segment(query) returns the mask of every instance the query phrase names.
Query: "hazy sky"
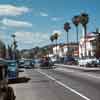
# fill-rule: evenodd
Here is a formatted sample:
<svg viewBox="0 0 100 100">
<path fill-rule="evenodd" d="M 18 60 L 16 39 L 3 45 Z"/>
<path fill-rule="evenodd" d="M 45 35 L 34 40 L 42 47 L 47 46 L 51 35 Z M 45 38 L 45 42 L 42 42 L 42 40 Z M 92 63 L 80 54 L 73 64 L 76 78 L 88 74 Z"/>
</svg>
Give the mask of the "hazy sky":
<svg viewBox="0 0 100 100">
<path fill-rule="evenodd" d="M 11 34 L 15 34 L 18 42 L 19 49 L 26 48 L 32 48 L 36 46 L 42 46 L 47 45 L 51 43 L 49 39 L 50 35 L 54 32 L 60 32 L 59 43 L 64 42 L 65 42 L 65 36 L 66 32 L 63 29 L 63 24 L 68 21 L 71 25 L 71 29 L 69 32 L 70 36 L 69 34 L 70 41 L 74 41 L 76 40 L 75 33 L 75 28 L 71 21 L 73 16 L 81 13 L 84 12 L 88 13 L 89 15 L 88 32 L 90 32 L 95 31 L 96 27 L 100 28 L 100 1 L 98 0 L 0 0 L 0 38 L 7 44 L 11 44 Z M 79 36 L 80 38 L 82 34 L 81 25 L 79 27 Z"/>
</svg>

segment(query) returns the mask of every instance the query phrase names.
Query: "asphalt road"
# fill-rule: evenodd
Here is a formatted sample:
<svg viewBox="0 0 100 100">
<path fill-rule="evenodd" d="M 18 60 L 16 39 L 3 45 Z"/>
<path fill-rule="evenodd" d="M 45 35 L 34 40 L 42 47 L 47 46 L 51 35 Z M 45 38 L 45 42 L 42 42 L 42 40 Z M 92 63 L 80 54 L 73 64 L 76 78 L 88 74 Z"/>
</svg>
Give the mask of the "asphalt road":
<svg viewBox="0 0 100 100">
<path fill-rule="evenodd" d="M 74 72 L 70 70 L 68 70 L 65 72 L 59 70 L 55 70 L 49 69 L 51 70 L 35 69 L 27 69 L 26 71 L 25 69 L 25 74 L 27 74 L 26 76 L 30 78 L 30 80 L 29 81 L 25 83 L 21 83 L 15 84 L 12 85 L 15 91 L 16 96 L 16 100 L 100 100 L 100 82 L 98 78 L 98 80 L 93 77 L 92 79 L 92 76 L 90 81 L 90 76 L 86 74 L 89 72 Z"/>
</svg>

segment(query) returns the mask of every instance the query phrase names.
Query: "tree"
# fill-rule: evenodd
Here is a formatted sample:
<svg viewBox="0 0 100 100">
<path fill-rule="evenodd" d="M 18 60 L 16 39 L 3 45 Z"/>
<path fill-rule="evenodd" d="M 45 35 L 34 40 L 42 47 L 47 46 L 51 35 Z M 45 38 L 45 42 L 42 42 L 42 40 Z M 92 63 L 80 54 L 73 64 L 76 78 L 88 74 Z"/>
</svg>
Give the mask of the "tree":
<svg viewBox="0 0 100 100">
<path fill-rule="evenodd" d="M 64 25 L 64 30 L 68 33 L 66 35 L 68 48 L 68 53 L 69 51 L 69 30 L 71 29 L 69 21 L 68 23 L 67 21 Z"/>
<path fill-rule="evenodd" d="M 53 52 L 53 51 L 52 47 L 53 49 L 53 46 L 54 36 L 52 35 L 51 34 L 50 39 L 52 43 L 52 45 L 50 49 L 52 50 L 49 50 Z"/>
<path fill-rule="evenodd" d="M 52 34 L 50 37 L 51 42 L 55 41 L 54 40 L 54 36 Z"/>
<path fill-rule="evenodd" d="M 86 48 L 86 38 L 87 30 L 87 26 L 89 19 L 88 14 L 86 13 L 82 13 L 80 16 L 80 22 L 82 25 L 84 29 L 84 37 L 85 47 L 85 58 L 87 53 L 86 52 L 87 51 Z"/>
<path fill-rule="evenodd" d="M 57 52 L 57 42 L 59 35 L 58 33 L 54 33 L 53 36 L 53 37 L 56 42 L 56 54 Z"/>
<path fill-rule="evenodd" d="M 68 23 L 67 21 L 64 25 L 64 29 L 67 33 L 67 43 L 69 43 L 69 38 L 68 33 L 71 28 L 70 25 L 69 21 Z"/>
<path fill-rule="evenodd" d="M 76 17 L 75 15 L 72 19 L 72 21 L 76 28 L 76 38 L 78 44 L 78 26 L 80 22 L 80 16 L 78 14 Z"/>
</svg>

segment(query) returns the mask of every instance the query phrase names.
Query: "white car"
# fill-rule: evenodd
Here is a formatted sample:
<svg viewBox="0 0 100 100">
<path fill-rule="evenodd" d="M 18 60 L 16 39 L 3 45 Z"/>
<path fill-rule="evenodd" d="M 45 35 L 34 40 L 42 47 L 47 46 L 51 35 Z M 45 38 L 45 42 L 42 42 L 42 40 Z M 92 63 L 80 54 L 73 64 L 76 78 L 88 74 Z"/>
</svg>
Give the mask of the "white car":
<svg viewBox="0 0 100 100">
<path fill-rule="evenodd" d="M 85 58 L 83 59 L 79 59 L 78 62 L 80 66 L 84 66 L 89 67 L 94 66 L 92 67 L 97 67 L 98 59 L 96 58 Z"/>
</svg>

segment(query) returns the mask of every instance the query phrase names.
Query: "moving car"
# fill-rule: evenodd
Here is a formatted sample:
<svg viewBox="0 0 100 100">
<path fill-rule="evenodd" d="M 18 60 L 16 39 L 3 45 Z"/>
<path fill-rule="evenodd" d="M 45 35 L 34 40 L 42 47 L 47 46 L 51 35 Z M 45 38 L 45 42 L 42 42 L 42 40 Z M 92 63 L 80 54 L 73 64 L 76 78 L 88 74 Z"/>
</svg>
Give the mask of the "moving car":
<svg viewBox="0 0 100 100">
<path fill-rule="evenodd" d="M 48 57 L 42 57 L 41 61 L 40 62 L 40 68 L 52 68 L 53 63 L 51 61 Z"/>
</svg>

